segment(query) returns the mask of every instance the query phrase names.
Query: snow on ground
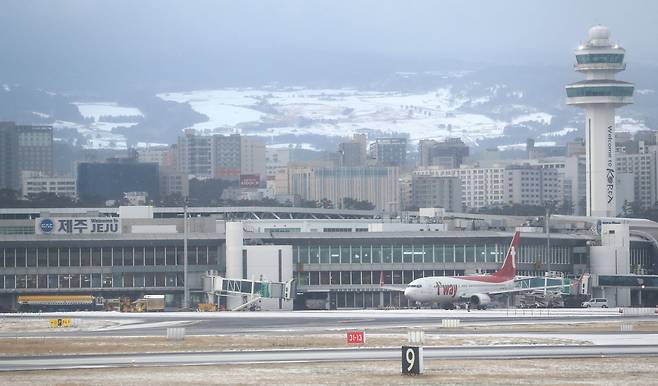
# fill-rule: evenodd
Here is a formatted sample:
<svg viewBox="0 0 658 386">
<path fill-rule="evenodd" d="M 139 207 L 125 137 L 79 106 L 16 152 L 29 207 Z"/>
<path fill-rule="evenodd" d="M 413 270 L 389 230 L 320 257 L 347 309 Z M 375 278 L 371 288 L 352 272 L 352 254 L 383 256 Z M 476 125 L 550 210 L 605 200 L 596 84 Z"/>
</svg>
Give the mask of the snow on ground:
<svg viewBox="0 0 658 386">
<path fill-rule="evenodd" d="M 634 133 L 638 131 L 645 130 L 650 130 L 643 121 L 635 120 L 637 119 L 627 117 L 615 116 L 615 130 L 618 132 L 629 132 Z"/>
<path fill-rule="evenodd" d="M 143 116 L 142 112 L 139 109 L 132 107 L 119 106 L 118 104 L 110 102 L 91 103 L 75 102 L 74 105 L 76 105 L 81 115 L 86 118 L 91 117 L 97 122 L 101 116 Z"/>
<path fill-rule="evenodd" d="M 110 132 L 112 127 L 129 127 L 133 125 L 127 123 L 111 124 L 104 122 L 95 122 L 91 124 L 80 124 L 72 122 L 58 120 L 52 123 L 53 129 L 74 129 L 87 140 L 87 144 L 84 145 L 84 148 L 93 149 L 115 149 L 120 150 L 128 148 L 126 139 L 123 135 Z"/>
<path fill-rule="evenodd" d="M 526 150 L 526 143 L 517 143 L 519 144 L 503 145 L 499 145 L 498 148 L 500 151 L 515 150 Z M 535 147 L 547 147 L 556 146 L 556 142 L 554 141 L 544 141 L 542 142 L 535 142 Z"/>
<path fill-rule="evenodd" d="M 578 130 L 577 128 L 567 127 L 564 128 L 560 130 L 544 133 L 539 136 L 540 137 L 557 137 L 564 136 L 572 132 L 577 132 Z"/>
<path fill-rule="evenodd" d="M 535 113 L 522 115 L 512 119 L 511 124 L 517 124 L 531 122 L 537 122 L 546 125 L 550 125 L 553 117 L 550 114 L 538 112 L 540 113 Z"/>
<path fill-rule="evenodd" d="M 365 129 L 408 133 L 412 141 L 424 138 L 461 137 L 474 143 L 477 139 L 500 136 L 508 122 L 498 121 L 482 114 L 465 113 L 460 111 L 461 106 L 473 102 L 448 88 L 438 89 L 430 92 L 416 93 L 359 91 L 354 89 L 316 89 L 291 88 L 278 90 L 234 89 L 193 91 L 157 94 L 164 100 L 187 103 L 196 111 L 207 116 L 210 120 L 194 125 L 194 129 L 205 131 L 225 132 L 229 129 L 256 123 L 261 131 L 248 132 L 252 134 L 267 136 L 316 134 L 321 135 L 347 136 Z M 530 120 L 541 120 L 551 119 L 549 114 L 537 113 L 526 118 Z"/>
<path fill-rule="evenodd" d="M 32 112 L 32 114 L 38 117 L 43 118 L 50 118 L 50 115 L 45 113 L 37 112 Z"/>
<path fill-rule="evenodd" d="M 317 149 L 314 145 L 307 143 L 297 143 L 293 144 L 289 143 L 280 143 L 276 144 L 268 144 L 267 146 L 268 148 L 277 149 L 284 149 L 291 148 L 317 151 L 321 149 Z"/>
</svg>

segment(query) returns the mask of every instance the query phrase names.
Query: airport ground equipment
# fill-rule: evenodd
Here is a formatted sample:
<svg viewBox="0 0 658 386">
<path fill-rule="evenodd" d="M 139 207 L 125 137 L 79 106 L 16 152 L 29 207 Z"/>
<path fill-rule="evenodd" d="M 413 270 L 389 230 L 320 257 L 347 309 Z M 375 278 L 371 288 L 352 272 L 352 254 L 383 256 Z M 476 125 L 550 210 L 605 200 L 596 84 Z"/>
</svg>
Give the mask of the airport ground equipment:
<svg viewBox="0 0 658 386">
<path fill-rule="evenodd" d="M 213 312 L 217 311 L 217 307 L 215 304 L 211 303 L 199 303 L 196 308 L 197 312 Z"/>
<path fill-rule="evenodd" d="M 164 295 L 144 295 L 144 297 L 133 302 L 134 312 L 160 312 L 164 311 Z"/>
<path fill-rule="evenodd" d="M 79 311 L 85 310 L 88 311 L 98 311 L 104 309 L 104 299 L 101 297 L 97 297 L 90 295 L 20 295 L 17 299 L 17 307 L 19 312 L 56 312 Z"/>
</svg>

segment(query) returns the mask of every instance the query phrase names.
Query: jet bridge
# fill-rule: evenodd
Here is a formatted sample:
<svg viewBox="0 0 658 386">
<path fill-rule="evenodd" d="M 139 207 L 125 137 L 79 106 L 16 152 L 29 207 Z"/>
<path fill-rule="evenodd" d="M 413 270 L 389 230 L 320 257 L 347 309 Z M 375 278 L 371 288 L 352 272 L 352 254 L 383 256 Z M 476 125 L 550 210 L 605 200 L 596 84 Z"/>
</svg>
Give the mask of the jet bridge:
<svg viewBox="0 0 658 386">
<path fill-rule="evenodd" d="M 294 279 L 284 282 L 277 282 L 262 280 L 237 279 L 225 278 L 211 271 L 202 277 L 203 285 L 203 290 L 208 298 L 208 303 L 218 304 L 221 296 L 242 298 L 242 303 L 238 306 L 233 308 L 232 311 L 237 311 L 247 309 L 254 310 L 258 308 L 256 305 L 263 299 L 293 300 L 296 294 L 296 284 Z"/>
</svg>

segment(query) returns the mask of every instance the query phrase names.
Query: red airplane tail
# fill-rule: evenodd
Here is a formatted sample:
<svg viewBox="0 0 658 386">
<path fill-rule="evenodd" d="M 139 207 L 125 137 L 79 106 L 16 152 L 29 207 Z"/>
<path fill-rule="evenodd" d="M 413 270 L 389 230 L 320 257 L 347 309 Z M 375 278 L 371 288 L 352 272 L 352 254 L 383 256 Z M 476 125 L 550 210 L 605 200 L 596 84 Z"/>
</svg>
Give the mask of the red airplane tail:
<svg viewBox="0 0 658 386">
<path fill-rule="evenodd" d="M 502 266 L 498 271 L 492 275 L 498 277 L 508 280 L 513 279 L 516 275 L 516 259 L 519 241 L 520 239 L 520 232 L 516 231 L 514 235 L 511 243 Z"/>
</svg>

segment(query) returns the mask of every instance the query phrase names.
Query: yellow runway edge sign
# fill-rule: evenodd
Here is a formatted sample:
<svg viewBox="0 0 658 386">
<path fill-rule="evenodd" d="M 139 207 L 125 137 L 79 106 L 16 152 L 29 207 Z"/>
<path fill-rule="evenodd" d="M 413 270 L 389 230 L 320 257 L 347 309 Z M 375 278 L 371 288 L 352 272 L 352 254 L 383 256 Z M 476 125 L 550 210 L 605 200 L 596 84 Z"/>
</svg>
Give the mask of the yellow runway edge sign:
<svg viewBox="0 0 658 386">
<path fill-rule="evenodd" d="M 50 322 L 50 326 L 51 328 L 68 327 L 71 325 L 71 320 L 69 319 L 51 319 Z"/>
</svg>

